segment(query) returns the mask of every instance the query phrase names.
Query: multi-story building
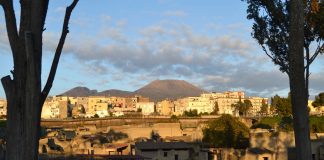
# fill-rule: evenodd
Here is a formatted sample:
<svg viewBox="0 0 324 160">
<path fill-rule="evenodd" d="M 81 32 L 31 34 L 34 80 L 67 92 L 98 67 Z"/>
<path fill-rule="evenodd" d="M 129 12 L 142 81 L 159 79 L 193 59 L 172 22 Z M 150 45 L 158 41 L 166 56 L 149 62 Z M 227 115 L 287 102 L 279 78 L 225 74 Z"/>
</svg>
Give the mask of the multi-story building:
<svg viewBox="0 0 324 160">
<path fill-rule="evenodd" d="M 136 104 L 136 108 L 138 109 L 140 108 L 142 112 L 143 115 L 148 115 L 152 113 L 154 113 L 155 109 L 154 108 L 154 102 L 139 102 L 137 103 Z"/>
<path fill-rule="evenodd" d="M 0 117 L 3 117 L 7 115 L 7 101 L 3 99 L 0 99 Z"/>
<path fill-rule="evenodd" d="M 54 96 L 56 97 L 51 97 L 46 100 L 44 104 L 42 109 L 41 118 L 46 119 L 63 119 L 68 117 L 68 97 L 62 96 Z"/>
<path fill-rule="evenodd" d="M 187 111 L 192 110 L 197 110 L 198 114 L 201 113 L 210 113 L 214 111 L 215 105 L 215 100 L 212 99 L 207 97 L 188 97 L 188 107 L 186 107 L 186 108 Z"/>
<path fill-rule="evenodd" d="M 236 115 L 235 108 L 234 109 L 233 104 L 235 104 L 239 102 L 240 100 L 240 98 L 231 98 L 225 97 L 227 98 L 218 98 L 216 101 L 218 108 L 218 114 L 225 114 Z"/>
<path fill-rule="evenodd" d="M 175 101 L 174 102 L 174 110 L 173 114 L 178 116 L 183 114 L 184 110 L 185 112 L 187 107 L 189 103 L 189 102 L 187 98 L 181 98 L 183 99 L 179 99 Z"/>
<path fill-rule="evenodd" d="M 111 102 L 110 100 L 111 100 L 110 98 L 103 96 L 90 96 L 88 99 L 88 110 L 86 112 L 86 117 L 91 117 L 95 115 L 98 115 L 100 117 L 104 117 L 109 116 L 108 107 Z"/>
<path fill-rule="evenodd" d="M 156 108 L 156 110 L 159 114 L 164 115 L 171 115 L 174 111 L 174 103 L 172 101 L 168 100 L 164 100 L 162 101 L 157 103 Z"/>
<path fill-rule="evenodd" d="M 251 104 L 252 104 L 252 108 L 250 108 L 249 113 L 254 116 L 259 114 L 261 110 L 262 105 L 264 104 L 268 104 L 268 98 L 256 97 L 250 97 L 246 100 L 250 100 Z"/>
</svg>

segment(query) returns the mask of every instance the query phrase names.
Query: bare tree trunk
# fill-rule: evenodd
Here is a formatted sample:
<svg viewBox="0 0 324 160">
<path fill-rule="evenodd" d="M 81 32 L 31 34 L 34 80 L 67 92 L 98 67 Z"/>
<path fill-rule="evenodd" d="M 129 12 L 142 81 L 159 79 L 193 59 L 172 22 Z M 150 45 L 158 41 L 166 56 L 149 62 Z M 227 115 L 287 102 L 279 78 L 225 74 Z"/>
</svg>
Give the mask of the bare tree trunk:
<svg viewBox="0 0 324 160">
<path fill-rule="evenodd" d="M 1 81 L 5 91 L 7 100 L 7 133 L 6 156 L 7 160 L 38 160 L 38 149 L 40 133 L 40 122 L 42 106 L 51 88 L 55 75 L 59 60 L 66 36 L 68 33 L 68 24 L 72 11 L 79 0 L 73 0 L 72 4 L 66 9 L 61 38 L 57 47 L 48 80 L 43 90 L 42 91 L 41 85 L 42 46 L 42 36 L 44 29 L 45 19 L 49 0 L 20 0 L 21 8 L 21 12 L 19 34 L 18 33 L 12 0 L 0 0 L 0 4 L 3 8 L 5 13 L 6 24 L 9 41 L 11 47 L 14 63 L 14 70 L 10 72 L 13 74 L 13 79 L 9 76 L 3 77 Z"/>
<path fill-rule="evenodd" d="M 306 88 L 306 84 L 304 70 L 304 21 L 304 13 L 303 0 L 292 0 L 290 3 L 290 23 L 289 56 L 289 74 L 290 88 L 292 100 L 292 105 L 295 139 L 296 149 L 295 151 L 297 160 L 311 160 L 311 148 L 309 131 L 309 117 L 308 113 L 307 104 L 308 95 Z"/>
</svg>

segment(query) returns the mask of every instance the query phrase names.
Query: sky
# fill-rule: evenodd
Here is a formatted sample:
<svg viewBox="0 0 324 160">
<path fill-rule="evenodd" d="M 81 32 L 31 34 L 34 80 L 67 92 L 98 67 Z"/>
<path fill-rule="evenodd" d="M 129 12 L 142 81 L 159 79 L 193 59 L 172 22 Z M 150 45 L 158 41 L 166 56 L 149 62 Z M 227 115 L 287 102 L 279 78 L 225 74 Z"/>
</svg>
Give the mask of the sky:
<svg viewBox="0 0 324 160">
<path fill-rule="evenodd" d="M 100 91 L 114 89 L 133 91 L 154 80 L 173 79 L 185 80 L 203 89 L 216 92 L 242 90 L 249 96 L 255 96 L 270 97 L 276 94 L 286 96 L 289 90 L 289 85 L 287 75 L 279 71 L 278 66 L 274 65 L 251 36 L 251 27 L 253 22 L 246 19 L 246 10 L 247 6 L 244 2 L 237 0 L 219 1 L 209 0 L 100 0 L 80 0 L 72 14 L 69 27 L 70 31 L 66 40 L 53 86 L 50 95 L 57 95 L 77 86 L 83 86 Z M 71 2 L 66 0 L 51 0 L 46 21 L 43 44 L 42 85 L 46 82 L 51 63 L 61 30 L 65 9 Z M 13 67 L 12 56 L 7 38 L 3 12 L 0 12 L 0 78 L 9 74 Z M 324 90 L 323 82 L 324 78 L 323 68 L 324 56 L 320 55 L 311 67 L 310 88 L 310 94 L 315 95 Z M 19 4 L 17 0 L 14 8 L 19 22 Z M 0 86 L 0 98 L 5 98 L 4 89 Z"/>
</svg>

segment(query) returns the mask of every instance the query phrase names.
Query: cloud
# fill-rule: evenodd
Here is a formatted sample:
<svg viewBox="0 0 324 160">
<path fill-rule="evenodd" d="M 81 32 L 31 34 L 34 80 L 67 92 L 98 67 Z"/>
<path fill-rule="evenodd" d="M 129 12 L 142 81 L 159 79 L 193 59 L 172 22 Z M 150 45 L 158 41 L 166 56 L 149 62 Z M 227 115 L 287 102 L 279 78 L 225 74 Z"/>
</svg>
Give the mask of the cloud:
<svg viewBox="0 0 324 160">
<path fill-rule="evenodd" d="M 7 31 L 4 23 L 2 24 L 0 24 L 0 33 L 3 33 L 1 34 L 0 35 L 0 50 L 2 50 L 2 52 L 0 54 L 10 53 L 11 52 L 10 50 L 9 39 L 8 41 Z"/>
<path fill-rule="evenodd" d="M 187 15 L 187 13 L 183 11 L 179 10 L 174 10 L 172 11 L 166 11 L 162 14 L 165 16 L 178 17 L 183 17 Z"/>
<path fill-rule="evenodd" d="M 210 91 L 245 90 L 248 95 L 268 96 L 272 96 L 277 93 L 286 92 L 289 88 L 287 76 L 279 71 L 262 52 L 255 47 L 257 44 L 253 41 L 230 35 L 223 35 L 207 34 L 203 32 L 195 32 L 190 26 L 182 25 L 169 25 L 157 24 L 139 30 L 133 38 L 126 36 L 123 27 L 106 27 L 97 31 L 97 36 L 92 37 L 85 35 L 75 35 L 71 34 L 64 47 L 64 53 L 78 62 L 78 67 L 85 76 L 95 76 L 100 80 L 95 82 L 98 86 L 110 83 L 105 80 L 108 76 L 110 81 L 120 81 L 135 88 L 139 87 L 150 81 L 157 79 L 184 79 L 189 81 Z M 324 79 L 323 73 L 313 73 L 311 79 L 311 85 L 313 93 L 324 89 L 321 80 Z M 54 51 L 58 39 L 57 34 L 53 33 L 44 34 L 45 50 Z"/>
</svg>

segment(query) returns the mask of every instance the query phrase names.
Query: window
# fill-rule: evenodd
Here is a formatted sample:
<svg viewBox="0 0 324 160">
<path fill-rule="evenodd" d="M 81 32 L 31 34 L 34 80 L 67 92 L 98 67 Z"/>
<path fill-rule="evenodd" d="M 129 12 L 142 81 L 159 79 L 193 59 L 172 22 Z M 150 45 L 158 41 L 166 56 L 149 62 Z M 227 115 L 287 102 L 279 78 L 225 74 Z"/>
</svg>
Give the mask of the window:
<svg viewBox="0 0 324 160">
<path fill-rule="evenodd" d="M 269 158 L 267 157 L 263 157 L 263 160 L 269 160 Z"/>
<path fill-rule="evenodd" d="M 179 158 L 177 154 L 175 156 L 175 160 L 179 160 Z"/>
<path fill-rule="evenodd" d="M 167 157 L 168 153 L 167 155 L 167 152 L 164 152 L 164 157 Z"/>
</svg>

